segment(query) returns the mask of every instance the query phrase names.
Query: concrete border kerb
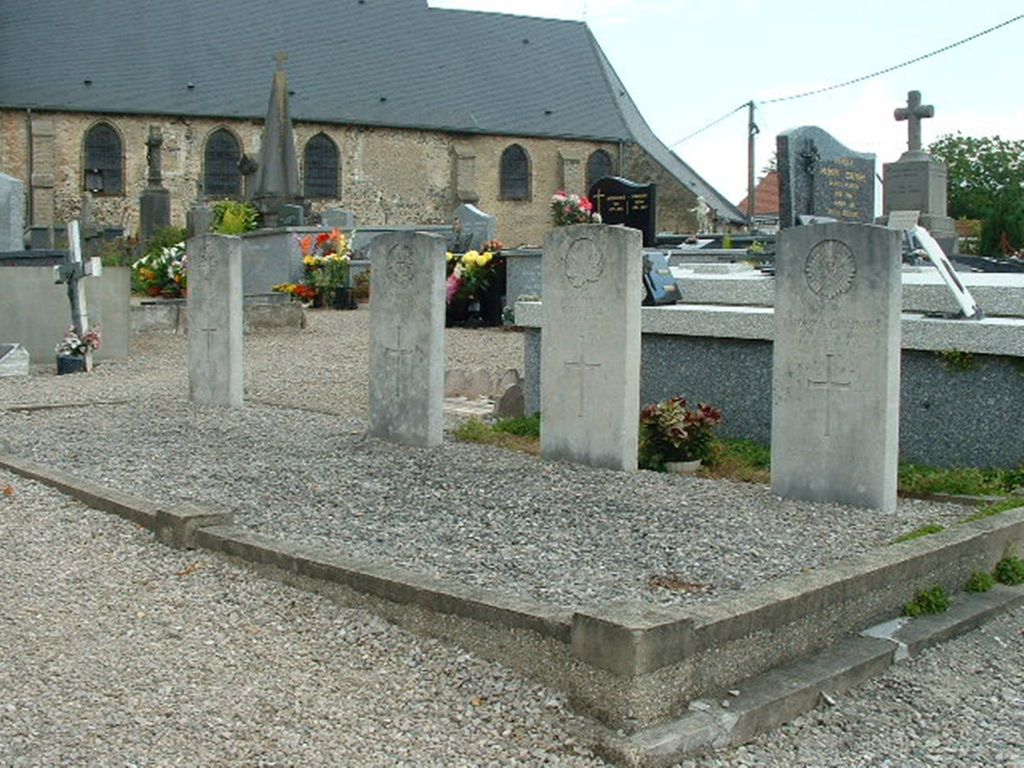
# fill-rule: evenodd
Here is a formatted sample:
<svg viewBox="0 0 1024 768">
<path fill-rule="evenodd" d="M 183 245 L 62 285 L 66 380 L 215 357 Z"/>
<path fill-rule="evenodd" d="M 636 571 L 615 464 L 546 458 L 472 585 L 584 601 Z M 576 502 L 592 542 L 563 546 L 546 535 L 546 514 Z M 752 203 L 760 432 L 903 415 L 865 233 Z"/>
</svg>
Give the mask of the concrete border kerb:
<svg viewBox="0 0 1024 768">
<path fill-rule="evenodd" d="M 231 512 L 200 504 L 159 505 L 0 450 L 0 467 L 48 485 L 102 511 L 111 512 L 153 531 L 157 539 L 175 548 L 203 548 L 323 582 L 336 583 L 395 605 L 409 605 L 436 617 L 453 616 L 482 624 L 486 633 L 524 630 L 551 646 L 545 659 L 509 660 L 519 671 L 565 689 L 574 705 L 603 721 L 603 748 L 617 760 L 633 765 L 669 765 L 693 749 L 737 744 L 816 705 L 822 691 L 839 693 L 880 672 L 901 656 L 974 628 L 991 615 L 1024 603 L 1024 587 L 998 588 L 982 596 L 957 597 L 950 613 L 865 629 L 891 618 L 916 591 L 938 584 L 955 594 L 974 570 L 989 569 L 1024 537 L 1024 498 L 1016 509 L 765 584 L 738 595 L 684 609 L 622 604 L 570 611 L 530 600 L 420 575 L 401 568 L 290 543 L 236 526 Z M 742 687 L 743 695 L 724 713 L 686 712 L 692 700 Z M 497 645 L 498 661 L 525 637 L 505 634 Z"/>
</svg>

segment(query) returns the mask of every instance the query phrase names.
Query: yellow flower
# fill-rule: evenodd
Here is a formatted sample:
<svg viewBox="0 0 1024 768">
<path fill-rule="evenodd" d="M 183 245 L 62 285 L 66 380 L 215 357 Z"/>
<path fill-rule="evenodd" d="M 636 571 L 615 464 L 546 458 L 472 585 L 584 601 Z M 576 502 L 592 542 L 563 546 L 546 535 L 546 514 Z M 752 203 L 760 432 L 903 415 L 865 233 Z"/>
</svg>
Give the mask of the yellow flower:
<svg viewBox="0 0 1024 768">
<path fill-rule="evenodd" d="M 315 256 L 311 255 L 307 255 L 303 257 L 303 264 L 306 266 L 314 266 L 317 264 L 317 260 Z"/>
<path fill-rule="evenodd" d="M 478 262 L 479 266 L 485 266 L 491 261 L 493 257 L 493 253 L 486 251 L 479 255 Z"/>
<path fill-rule="evenodd" d="M 447 251 L 446 254 L 446 261 L 451 261 L 455 258 L 455 254 L 451 251 Z"/>
<path fill-rule="evenodd" d="M 462 255 L 462 262 L 468 266 L 474 266 L 479 264 L 480 254 L 475 250 L 471 250 Z"/>
</svg>

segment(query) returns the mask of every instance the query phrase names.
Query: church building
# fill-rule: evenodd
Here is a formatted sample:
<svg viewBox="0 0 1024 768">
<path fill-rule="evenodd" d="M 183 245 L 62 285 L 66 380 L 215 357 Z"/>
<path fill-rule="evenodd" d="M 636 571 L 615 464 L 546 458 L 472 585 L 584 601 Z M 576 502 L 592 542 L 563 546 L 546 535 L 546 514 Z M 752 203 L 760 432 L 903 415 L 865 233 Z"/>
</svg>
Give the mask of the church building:
<svg viewBox="0 0 1024 768">
<path fill-rule="evenodd" d="M 227 0 L 214 4 L 193 0 L 140 3 L 135 0 L 34 0 L 6 4 L 0 31 L 0 171 L 23 180 L 27 191 L 26 223 L 37 226 L 60 224 L 80 215 L 84 193 L 91 193 L 95 223 L 134 234 L 139 230 L 139 197 L 147 183 L 147 140 L 152 126 L 160 129 L 163 185 L 170 191 L 172 223 L 183 226 L 187 210 L 202 201 L 246 196 L 248 162 L 257 155 L 274 69 L 285 69 L 303 198 L 314 208 L 350 209 L 361 226 L 446 224 L 459 203 L 471 203 L 498 218 L 498 237 L 508 246 L 540 244 L 550 223 L 550 197 L 558 189 L 585 195 L 592 181 L 610 174 L 657 185 L 659 231 L 694 232 L 698 195 L 710 206 L 717 231 L 737 230 L 745 224 L 743 215 L 652 133 L 585 23 L 428 7 L 426 0 Z"/>
</svg>

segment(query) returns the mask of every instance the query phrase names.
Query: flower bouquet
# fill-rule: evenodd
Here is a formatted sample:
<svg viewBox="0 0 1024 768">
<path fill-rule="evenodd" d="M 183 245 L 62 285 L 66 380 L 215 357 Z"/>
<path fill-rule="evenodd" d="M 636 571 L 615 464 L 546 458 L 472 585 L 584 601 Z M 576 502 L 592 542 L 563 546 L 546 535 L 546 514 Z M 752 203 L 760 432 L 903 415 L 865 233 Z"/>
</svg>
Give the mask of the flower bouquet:
<svg viewBox="0 0 1024 768">
<path fill-rule="evenodd" d="M 350 294 L 350 250 L 346 236 L 335 227 L 330 233 L 324 232 L 314 235 L 310 234 L 299 239 L 304 273 L 302 283 L 315 291 L 314 303 L 339 308 L 355 308 L 355 303 Z"/>
<path fill-rule="evenodd" d="M 564 191 L 560 190 L 553 195 L 551 201 L 551 208 L 554 226 L 563 226 L 582 223 L 601 223 L 601 215 L 595 211 L 592 203 L 587 197 L 581 197 L 575 194 L 566 195 Z"/>
<path fill-rule="evenodd" d="M 90 371 L 92 366 L 91 352 L 100 348 L 101 344 L 101 336 L 99 326 L 87 329 L 80 336 L 72 324 L 67 330 L 55 349 L 57 356 L 57 371 L 59 375 L 81 371 Z"/>
</svg>

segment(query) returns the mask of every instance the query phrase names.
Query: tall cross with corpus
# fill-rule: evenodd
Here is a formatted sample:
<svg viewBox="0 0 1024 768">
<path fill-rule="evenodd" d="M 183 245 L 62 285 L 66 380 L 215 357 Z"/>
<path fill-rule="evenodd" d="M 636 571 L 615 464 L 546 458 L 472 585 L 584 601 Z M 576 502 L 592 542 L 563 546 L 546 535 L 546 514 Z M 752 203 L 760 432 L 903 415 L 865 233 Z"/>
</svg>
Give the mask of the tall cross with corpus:
<svg viewBox="0 0 1024 768">
<path fill-rule="evenodd" d="M 908 151 L 921 151 L 921 119 L 934 117 L 934 105 L 922 105 L 920 91 L 910 91 L 908 94 L 907 107 L 897 108 L 894 112 L 894 116 L 897 121 L 908 121 Z"/>
</svg>

